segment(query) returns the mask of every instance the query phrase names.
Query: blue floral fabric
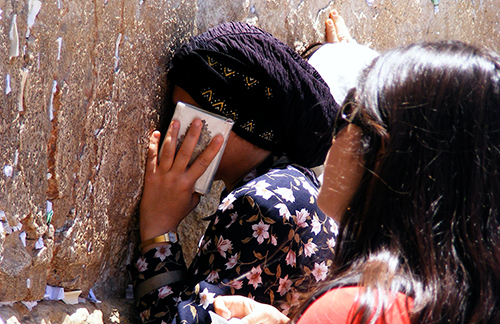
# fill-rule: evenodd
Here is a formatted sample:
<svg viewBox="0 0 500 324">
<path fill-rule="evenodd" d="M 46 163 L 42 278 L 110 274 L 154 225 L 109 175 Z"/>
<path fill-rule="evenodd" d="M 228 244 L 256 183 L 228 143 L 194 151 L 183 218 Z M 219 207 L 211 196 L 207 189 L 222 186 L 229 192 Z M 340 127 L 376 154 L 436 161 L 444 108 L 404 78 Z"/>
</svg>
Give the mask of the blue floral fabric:
<svg viewBox="0 0 500 324">
<path fill-rule="evenodd" d="M 210 217 L 210 223 L 202 240 L 197 255 L 187 270 L 179 243 L 154 248 L 143 255 L 135 262 L 134 283 L 136 287 L 147 280 L 162 275 L 169 277 L 168 284 L 141 297 L 136 302 L 143 323 L 211 323 L 207 310 L 213 310 L 212 301 L 218 294 L 237 294 L 253 298 L 260 302 L 271 304 L 286 314 L 300 303 L 301 296 L 326 278 L 333 256 L 337 226 L 334 221 L 324 215 L 316 205 L 318 186 L 317 180 L 309 170 L 289 165 L 282 169 L 273 169 L 229 193 L 222 201 L 216 213 Z M 182 279 L 172 275 L 182 274 Z"/>
</svg>

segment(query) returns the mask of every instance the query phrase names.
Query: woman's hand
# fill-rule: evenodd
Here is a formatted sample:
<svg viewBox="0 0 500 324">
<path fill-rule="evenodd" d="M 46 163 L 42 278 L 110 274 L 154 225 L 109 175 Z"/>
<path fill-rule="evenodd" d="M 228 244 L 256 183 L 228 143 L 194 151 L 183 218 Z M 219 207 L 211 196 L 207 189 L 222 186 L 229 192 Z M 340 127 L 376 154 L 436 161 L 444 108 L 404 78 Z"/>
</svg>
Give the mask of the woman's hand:
<svg viewBox="0 0 500 324">
<path fill-rule="evenodd" d="M 240 318 L 243 324 L 285 324 L 290 322 L 289 318 L 284 315 L 276 308 L 270 305 L 259 303 L 249 298 L 241 296 L 218 296 L 214 301 L 214 308 L 217 314 L 227 319 L 234 318 Z"/>
<path fill-rule="evenodd" d="M 201 120 L 195 118 L 176 156 L 177 138 L 180 126 L 179 121 L 175 120 L 171 123 L 163 143 L 164 146 L 160 160 L 158 154 L 160 134 L 157 130 L 151 136 L 147 156 L 145 182 L 140 205 L 140 232 L 142 241 L 149 239 L 170 231 L 176 231 L 178 225 L 199 203 L 200 195 L 194 191 L 195 182 L 203 174 L 222 146 L 223 138 L 219 135 L 214 137 L 212 141 L 188 169 L 188 163 L 199 138 L 203 124 Z M 143 249 L 143 253 L 153 247 L 149 246 Z"/>
<path fill-rule="evenodd" d="M 327 43 L 335 43 L 352 42 L 353 40 L 352 36 L 350 35 L 349 30 L 346 25 L 343 17 L 339 15 L 338 10 L 334 9 L 330 12 L 329 17 L 325 20 L 326 40 Z"/>
</svg>

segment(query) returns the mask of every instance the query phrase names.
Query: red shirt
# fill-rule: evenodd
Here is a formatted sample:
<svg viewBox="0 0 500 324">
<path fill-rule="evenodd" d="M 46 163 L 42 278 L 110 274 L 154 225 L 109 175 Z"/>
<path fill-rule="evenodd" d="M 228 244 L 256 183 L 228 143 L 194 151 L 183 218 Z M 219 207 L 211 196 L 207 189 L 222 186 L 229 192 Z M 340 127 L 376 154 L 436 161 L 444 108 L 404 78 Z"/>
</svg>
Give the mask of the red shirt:
<svg viewBox="0 0 500 324">
<path fill-rule="evenodd" d="M 309 306 L 299 320 L 297 324 L 314 324 L 319 323 L 324 324 L 351 323 L 359 304 L 357 300 L 357 296 L 361 291 L 361 287 L 344 287 L 331 290 L 323 295 Z M 398 292 L 395 299 L 389 306 L 385 313 L 386 320 L 385 324 L 410 324 L 408 310 L 413 308 L 413 299 L 403 294 Z M 380 316 L 375 324 L 383 324 L 382 316 Z M 358 318 L 354 323 L 360 323 Z"/>
</svg>

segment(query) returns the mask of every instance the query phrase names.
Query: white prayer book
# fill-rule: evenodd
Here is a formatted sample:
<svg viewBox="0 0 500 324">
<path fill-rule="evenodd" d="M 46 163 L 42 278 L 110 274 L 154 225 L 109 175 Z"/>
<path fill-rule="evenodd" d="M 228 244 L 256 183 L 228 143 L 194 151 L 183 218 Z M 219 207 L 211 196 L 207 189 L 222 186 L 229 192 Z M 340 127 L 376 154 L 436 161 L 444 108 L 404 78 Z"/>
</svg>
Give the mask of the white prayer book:
<svg viewBox="0 0 500 324">
<path fill-rule="evenodd" d="M 196 146 L 188 166 L 190 166 L 209 144 L 214 136 L 221 134 L 224 139 L 223 145 L 202 176 L 196 182 L 195 187 L 195 191 L 203 195 L 209 194 L 213 180 L 221 159 L 230 132 L 235 121 L 228 118 L 209 112 L 203 110 L 195 106 L 181 102 L 178 102 L 172 119 L 180 121 L 180 127 L 177 142 L 177 151 L 178 151 L 188 131 L 193 120 L 197 118 L 203 121 L 203 128 Z M 161 149 L 160 154 L 161 157 Z"/>
</svg>

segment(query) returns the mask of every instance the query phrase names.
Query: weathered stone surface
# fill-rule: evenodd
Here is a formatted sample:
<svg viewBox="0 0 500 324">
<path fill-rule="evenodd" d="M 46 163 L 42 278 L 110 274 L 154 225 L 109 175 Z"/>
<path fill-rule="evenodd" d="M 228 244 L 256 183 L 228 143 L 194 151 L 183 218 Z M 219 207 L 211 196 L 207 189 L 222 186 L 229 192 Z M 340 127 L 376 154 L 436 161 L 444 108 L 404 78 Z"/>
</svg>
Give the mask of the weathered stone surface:
<svg viewBox="0 0 500 324">
<path fill-rule="evenodd" d="M 255 24 L 274 35 L 299 51 L 312 43 L 324 41 L 324 20 L 332 8 L 337 8 L 348 23 L 352 34 L 359 43 L 366 44 L 379 51 L 412 42 L 456 39 L 483 46 L 500 51 L 500 18 L 499 3 L 493 0 L 453 1 L 441 1 L 436 14 L 431 0 L 342 0 L 332 1 L 310 0 L 302 1 L 264 0 L 244 1 L 202 0 L 196 15 L 197 26 L 200 32 L 225 21 L 232 20 L 246 21 Z"/>
<path fill-rule="evenodd" d="M 330 9 L 337 7 L 346 19 L 354 37 L 360 42 L 379 50 L 419 40 L 458 39 L 500 50 L 500 5 L 496 0 L 442 1 L 436 14 L 430 0 L 198 0 L 153 0 L 41 1 L 40 13 L 33 15 L 38 0 L 0 1 L 0 246 L 0 302 L 41 300 L 46 284 L 72 289 L 82 289 L 84 296 L 92 287 L 103 304 L 95 307 L 86 303 L 79 312 L 59 302 L 42 302 L 30 312 L 20 304 L 0 307 L 0 317 L 13 323 L 39 323 L 42 318 L 48 323 L 112 323 L 112 317 L 136 319 L 135 314 L 128 312 L 128 305 L 104 308 L 110 298 L 123 298 L 129 280 L 126 267 L 135 253 L 138 240 L 136 212 L 142 189 L 145 157 L 149 134 L 165 116 L 159 114 L 161 105 L 167 101 L 166 67 L 174 49 L 187 38 L 224 21 L 235 20 L 252 23 L 272 33 L 300 52 L 313 42 L 323 41 L 324 21 Z M 191 260 L 206 222 L 200 220 L 216 207 L 221 184 L 216 184 L 214 191 L 181 225 L 181 238 L 187 259 Z M 15 35 L 15 19 L 17 23 L 18 56 L 10 34 Z M 47 204 L 52 205 L 53 215 L 48 223 Z M 28 35 L 28 17 L 35 18 Z M 82 314 L 79 320 L 65 319 L 76 314 Z"/>
<path fill-rule="evenodd" d="M 21 303 L 16 303 L 11 306 L 3 306 L 0 313 L 6 324 L 36 324 L 40 323 L 53 324 L 107 324 L 116 323 L 127 324 L 136 323 L 137 316 L 133 305 L 130 301 L 112 299 L 98 304 L 89 303 L 74 305 L 67 305 L 61 301 L 42 301 L 30 311 L 26 306 Z"/>
<path fill-rule="evenodd" d="M 65 1 L 43 2 L 29 36 L 25 38 L 29 1 L 1 3 L 2 12 L 1 29 L 2 94 L 1 155 L 2 166 L 12 166 L 12 175 L 1 174 L 0 210 L 5 214 L 4 228 L 14 227 L 14 233 L 3 232 L 0 239 L 3 248 L 0 266 L 0 301 L 42 299 L 46 284 L 72 289 L 82 289 L 85 293 L 96 283 L 106 283 L 110 277 L 113 281 L 102 294 L 111 296 L 122 295 L 128 279 L 124 267 L 134 243 L 130 234 L 134 227 L 133 216 L 141 193 L 144 158 L 148 135 L 158 119 L 157 112 L 165 93 L 165 77 L 166 64 L 173 48 L 193 33 L 195 4 L 181 1 L 153 2 L 100 1 L 96 2 Z M 9 59 L 9 35 L 14 15 L 16 15 L 20 42 L 20 55 Z M 53 216 L 48 226 L 46 212 L 47 200 L 53 205 Z M 34 250 L 34 243 L 42 237 L 45 248 Z M 21 244 L 19 234 L 25 231 L 27 246 Z M 6 91 L 6 75 L 10 76 L 10 92 Z M 23 88 L 22 71 L 27 71 L 27 77 Z"/>
<path fill-rule="evenodd" d="M 455 39 L 487 47 L 500 52 L 500 19 L 499 2 L 492 0 L 454 1 L 441 1 L 438 7 L 438 12 L 434 14 L 434 6 L 430 0 L 407 1 L 372 1 L 372 6 L 362 5 L 363 1 L 347 1 L 343 0 L 335 3 L 342 11 L 343 15 L 352 27 L 353 35 L 360 43 L 367 44 L 380 51 L 396 46 L 419 41 L 431 41 Z"/>
</svg>

